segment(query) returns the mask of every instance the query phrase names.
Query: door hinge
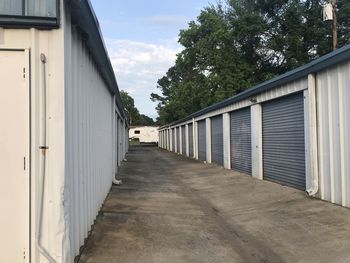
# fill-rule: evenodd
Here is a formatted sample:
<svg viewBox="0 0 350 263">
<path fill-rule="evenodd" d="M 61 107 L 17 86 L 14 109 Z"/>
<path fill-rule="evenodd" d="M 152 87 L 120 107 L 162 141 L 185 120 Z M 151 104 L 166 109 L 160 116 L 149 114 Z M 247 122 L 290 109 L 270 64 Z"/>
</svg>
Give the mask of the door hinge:
<svg viewBox="0 0 350 263">
<path fill-rule="evenodd" d="M 23 162 L 24 166 L 24 170 L 26 170 L 26 157 L 24 157 L 24 164 Z"/>
<path fill-rule="evenodd" d="M 27 69 L 23 68 L 23 78 L 27 77 L 26 76 L 26 70 Z"/>
<path fill-rule="evenodd" d="M 26 252 L 24 248 L 23 253 L 23 257 L 25 261 L 26 258 Z"/>
</svg>

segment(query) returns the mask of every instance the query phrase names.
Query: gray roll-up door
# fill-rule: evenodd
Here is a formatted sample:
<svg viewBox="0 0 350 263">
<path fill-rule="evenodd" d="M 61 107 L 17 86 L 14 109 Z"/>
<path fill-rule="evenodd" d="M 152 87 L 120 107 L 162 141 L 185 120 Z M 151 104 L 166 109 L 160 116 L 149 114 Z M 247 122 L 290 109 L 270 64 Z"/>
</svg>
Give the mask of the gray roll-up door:
<svg viewBox="0 0 350 263">
<path fill-rule="evenodd" d="M 303 93 L 299 93 L 288 96 L 264 103 L 262 108 L 263 122 L 263 161 L 264 179 L 265 179 L 300 189 L 305 190 L 305 153 L 304 130 L 304 108 Z"/>
<path fill-rule="evenodd" d="M 233 170 L 237 170 L 251 175 L 252 166 L 251 161 L 251 118 L 250 107 L 238 110 L 231 113 L 231 166 Z"/>
<path fill-rule="evenodd" d="M 185 126 L 183 126 L 181 127 L 182 133 L 182 154 L 185 155 L 186 155 L 186 139 Z"/>
<path fill-rule="evenodd" d="M 189 157 L 193 157 L 194 154 L 193 149 L 193 124 L 189 124 L 188 127 L 188 132 L 189 148 Z"/>
<path fill-rule="evenodd" d="M 180 153 L 180 146 L 181 148 L 180 143 L 180 127 L 177 127 L 176 130 L 176 137 L 177 143 L 176 141 L 177 147 L 177 151 L 175 152 Z"/>
<path fill-rule="evenodd" d="M 172 151 L 175 152 L 175 129 L 172 129 L 172 137 L 171 135 L 172 139 Z"/>
<path fill-rule="evenodd" d="M 218 164 L 223 165 L 223 120 L 222 115 L 221 115 L 211 118 L 211 133 L 212 139 L 211 137 L 212 149 L 212 160 L 213 162 Z"/>
<path fill-rule="evenodd" d="M 206 161 L 206 124 L 205 120 L 198 122 L 198 159 L 202 161 Z"/>
</svg>

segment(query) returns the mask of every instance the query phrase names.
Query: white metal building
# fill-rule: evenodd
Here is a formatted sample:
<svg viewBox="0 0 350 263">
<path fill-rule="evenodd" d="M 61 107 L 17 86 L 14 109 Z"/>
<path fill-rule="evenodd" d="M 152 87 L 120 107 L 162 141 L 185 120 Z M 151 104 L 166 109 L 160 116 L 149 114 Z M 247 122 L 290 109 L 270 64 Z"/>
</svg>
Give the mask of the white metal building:
<svg viewBox="0 0 350 263">
<path fill-rule="evenodd" d="M 129 129 L 129 139 L 138 139 L 140 143 L 158 143 L 159 135 L 158 128 L 160 127 L 152 126 L 131 126 Z"/>
<path fill-rule="evenodd" d="M 0 262 L 73 262 L 85 240 L 92 225 L 109 190 L 118 167 L 123 159 L 128 147 L 128 129 L 114 73 L 106 51 L 97 20 L 88 0 L 0 0 L 0 160 L 0 208 L 2 212 L 0 219 Z"/>
<path fill-rule="evenodd" d="M 220 103 L 208 107 L 172 124 L 160 127 L 160 147 L 172 151 L 209 163 L 216 163 L 228 169 L 232 169 L 252 176 L 256 178 L 272 181 L 306 191 L 310 195 L 344 206 L 350 207 L 350 67 L 350 46 L 346 46 L 308 64 L 249 89 Z"/>
</svg>

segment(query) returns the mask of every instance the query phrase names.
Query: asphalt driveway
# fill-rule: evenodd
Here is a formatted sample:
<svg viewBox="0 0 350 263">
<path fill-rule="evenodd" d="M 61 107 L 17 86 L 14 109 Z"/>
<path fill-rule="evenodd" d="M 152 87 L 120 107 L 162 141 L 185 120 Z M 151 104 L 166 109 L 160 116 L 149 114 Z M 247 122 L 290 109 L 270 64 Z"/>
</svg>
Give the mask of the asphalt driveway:
<svg viewBox="0 0 350 263">
<path fill-rule="evenodd" d="M 108 196 L 80 258 L 79 262 L 143 262 L 294 262 L 350 262 L 350 209 L 344 208 L 325 202 L 307 197 L 304 192 L 277 184 L 259 180 L 212 164 L 205 164 L 153 147 L 132 147 L 127 156 L 127 162 L 123 163 L 119 175 L 123 180 L 123 186 L 113 186 Z"/>
</svg>

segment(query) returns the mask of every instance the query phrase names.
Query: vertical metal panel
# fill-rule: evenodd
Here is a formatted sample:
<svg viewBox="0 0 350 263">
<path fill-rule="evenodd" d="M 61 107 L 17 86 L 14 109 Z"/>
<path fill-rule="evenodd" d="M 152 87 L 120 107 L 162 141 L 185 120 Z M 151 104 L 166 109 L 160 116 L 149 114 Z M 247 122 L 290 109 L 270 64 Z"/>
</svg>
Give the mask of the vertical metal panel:
<svg viewBox="0 0 350 263">
<path fill-rule="evenodd" d="M 304 114 L 304 102 L 303 93 L 298 93 L 264 103 L 262 107 L 263 129 L 263 159 L 264 179 L 277 182 L 300 189 L 305 190 L 305 159 Z"/>
<path fill-rule="evenodd" d="M 176 152 L 179 153 L 180 153 L 180 146 L 181 148 L 180 141 L 180 129 L 178 126 L 176 129 L 176 143 L 177 147 Z"/>
<path fill-rule="evenodd" d="M 175 132 L 175 128 L 173 128 L 172 131 L 172 151 L 175 152 L 175 136 L 176 136 Z"/>
<path fill-rule="evenodd" d="M 57 17 L 57 0 L 24 0 L 26 1 L 20 0 L 0 0 L 0 14 L 7 15 L 19 15 L 17 16 L 23 15 L 27 16 L 48 17 Z"/>
<path fill-rule="evenodd" d="M 113 97 L 106 86 L 87 48 L 84 44 L 83 39 L 77 31 L 73 31 L 71 43 L 71 56 L 66 58 L 72 70 L 70 77 L 71 81 L 66 86 L 66 138 L 68 147 L 66 149 L 66 160 L 70 160 L 66 172 L 66 178 L 71 178 L 72 185 L 69 186 L 70 198 L 69 200 L 70 212 L 68 216 L 71 226 L 70 239 L 72 251 L 72 256 L 79 255 L 79 249 L 83 244 L 102 204 L 110 188 L 115 167 L 113 144 L 113 118 L 115 118 L 113 110 Z M 125 127 L 122 122 L 118 122 L 118 143 L 124 144 L 125 138 Z M 119 152 L 122 158 L 125 151 L 125 146 L 123 152 Z M 92 108 L 91 105 L 98 105 Z"/>
<path fill-rule="evenodd" d="M 345 206 L 350 207 L 350 121 L 349 117 L 350 107 L 350 62 L 346 62 L 317 74 L 317 82 L 316 86 L 317 102 L 318 140 L 319 181 L 320 198 L 325 200 Z"/>
<path fill-rule="evenodd" d="M 22 2 L 24 1 L 20 0 L 4 0 L 0 1 L 0 14 L 7 15 L 22 15 L 22 9 L 23 11 Z"/>
<path fill-rule="evenodd" d="M 188 125 L 188 133 L 189 149 L 189 157 L 193 157 L 194 156 L 193 145 L 193 125 L 192 123 Z"/>
<path fill-rule="evenodd" d="M 211 118 L 211 133 L 212 153 L 212 160 L 213 162 L 218 164 L 223 165 L 224 158 L 223 157 L 223 120 L 222 115 L 220 115 Z"/>
<path fill-rule="evenodd" d="M 252 176 L 258 179 L 263 179 L 263 173 L 262 144 L 262 108 L 261 104 L 256 104 L 251 106 L 251 133 L 252 164 Z"/>
<path fill-rule="evenodd" d="M 26 7 L 26 12 L 25 12 L 27 16 L 31 16 L 48 17 L 56 17 L 57 15 L 57 0 L 27 0 L 25 1 Z"/>
<path fill-rule="evenodd" d="M 186 137 L 185 126 L 181 126 L 181 128 L 182 134 L 181 132 L 182 140 L 182 154 L 185 155 L 186 155 Z"/>
<path fill-rule="evenodd" d="M 231 145 L 230 141 L 231 133 L 231 121 L 230 114 L 228 113 L 223 113 L 223 147 L 224 163 L 224 167 L 227 169 L 231 169 Z"/>
<path fill-rule="evenodd" d="M 206 161 L 206 121 L 204 120 L 198 122 L 198 159 L 202 161 Z"/>
<path fill-rule="evenodd" d="M 251 155 L 251 118 L 250 107 L 238 110 L 231 113 L 231 168 L 251 175 L 252 164 L 251 163 L 252 158 Z"/>
</svg>

